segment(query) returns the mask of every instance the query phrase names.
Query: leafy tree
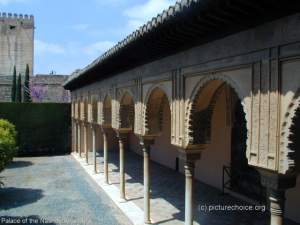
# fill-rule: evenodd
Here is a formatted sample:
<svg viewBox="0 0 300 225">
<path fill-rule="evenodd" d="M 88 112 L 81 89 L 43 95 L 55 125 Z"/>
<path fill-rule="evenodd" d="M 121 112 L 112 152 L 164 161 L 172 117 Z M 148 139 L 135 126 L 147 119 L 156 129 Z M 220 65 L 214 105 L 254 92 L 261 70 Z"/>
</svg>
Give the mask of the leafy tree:
<svg viewBox="0 0 300 225">
<path fill-rule="evenodd" d="M 8 164 L 12 161 L 13 157 L 17 155 L 17 151 L 18 149 L 16 145 L 16 139 L 17 133 L 15 129 L 15 126 L 6 120 L 2 119 L 0 119 L 0 172 L 2 172 Z M 3 184 L 0 180 L 0 186 L 5 184 Z"/>
<path fill-rule="evenodd" d="M 46 93 L 48 89 L 48 85 L 46 85 L 39 81 L 35 81 L 35 82 L 30 81 L 29 84 L 29 88 L 25 87 L 24 88 L 26 92 L 30 95 L 30 100 L 34 102 L 39 102 L 39 103 L 44 101 L 45 93 Z"/>
<path fill-rule="evenodd" d="M 22 97 L 21 88 L 22 88 L 21 83 L 21 75 L 20 73 L 17 80 L 16 93 L 16 102 L 20 102 L 22 101 Z"/>
<path fill-rule="evenodd" d="M 30 93 L 29 93 L 25 90 L 29 88 L 29 67 L 27 63 L 26 68 L 25 74 L 24 89 L 24 95 L 23 93 L 24 98 L 24 102 L 31 102 L 30 97 Z"/>
<path fill-rule="evenodd" d="M 13 77 L 11 91 L 11 101 L 14 102 L 15 102 L 16 98 L 16 68 L 14 65 Z"/>
</svg>

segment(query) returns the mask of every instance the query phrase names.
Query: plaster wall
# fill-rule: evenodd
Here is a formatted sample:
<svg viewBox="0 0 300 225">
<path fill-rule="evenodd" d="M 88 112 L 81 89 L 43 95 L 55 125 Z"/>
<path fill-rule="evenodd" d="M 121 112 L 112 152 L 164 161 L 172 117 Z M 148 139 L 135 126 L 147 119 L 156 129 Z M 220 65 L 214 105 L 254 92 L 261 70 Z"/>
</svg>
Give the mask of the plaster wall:
<svg viewBox="0 0 300 225">
<path fill-rule="evenodd" d="M 299 215 L 300 209 L 300 176 L 298 175 L 295 188 L 287 189 L 286 191 L 286 195 L 285 216 L 290 219 L 296 221 L 300 222 L 300 213 Z"/>
<path fill-rule="evenodd" d="M 98 127 L 96 133 L 96 151 L 103 151 L 103 133 L 100 128 L 101 127 Z"/>
<path fill-rule="evenodd" d="M 231 127 L 226 125 L 226 92 L 223 90 L 217 101 L 214 111 L 212 121 L 212 132 L 211 141 L 209 147 L 203 151 L 202 155 L 200 160 L 196 161 L 195 168 L 195 178 L 201 181 L 220 189 L 222 188 L 222 177 L 223 165 L 230 166 L 231 158 Z"/>
<path fill-rule="evenodd" d="M 117 136 L 116 137 L 116 132 L 112 129 L 111 128 L 108 134 L 108 140 L 107 138 L 108 146 L 108 151 L 119 151 L 119 140 Z"/>
<path fill-rule="evenodd" d="M 175 169 L 176 165 L 176 157 L 178 157 L 178 152 L 177 148 L 172 145 L 171 144 L 171 115 L 170 106 L 167 101 L 166 103 L 163 110 L 162 131 L 161 135 L 156 138 L 155 141 L 154 145 L 152 145 L 151 150 L 151 160 L 155 161 L 166 166 L 170 168 Z"/>
<path fill-rule="evenodd" d="M 129 150 L 137 154 L 142 155 L 143 155 L 143 147 L 139 142 L 139 138 L 134 134 L 133 130 L 131 130 L 129 136 Z M 150 152 L 150 156 L 152 153 L 153 152 Z"/>
</svg>

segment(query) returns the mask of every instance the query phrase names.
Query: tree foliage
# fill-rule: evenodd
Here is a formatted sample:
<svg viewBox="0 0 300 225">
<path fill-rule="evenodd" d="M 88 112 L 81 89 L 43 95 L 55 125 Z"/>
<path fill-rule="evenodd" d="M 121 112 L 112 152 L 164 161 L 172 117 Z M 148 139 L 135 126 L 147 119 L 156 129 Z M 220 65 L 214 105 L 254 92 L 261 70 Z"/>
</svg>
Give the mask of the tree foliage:
<svg viewBox="0 0 300 225">
<path fill-rule="evenodd" d="M 22 101 L 22 97 L 21 88 L 22 88 L 21 83 L 21 75 L 20 73 L 17 80 L 16 91 L 16 102 L 20 102 Z"/>
<path fill-rule="evenodd" d="M 25 90 L 29 88 L 29 67 L 27 63 L 26 68 L 25 74 L 24 89 L 24 94 L 23 92 L 24 101 L 22 102 L 31 102 L 30 95 L 30 94 Z"/>
<path fill-rule="evenodd" d="M 11 94 L 11 101 L 14 102 L 15 102 L 16 98 L 16 68 L 14 65 L 13 77 L 12 81 Z"/>
<path fill-rule="evenodd" d="M 2 119 L 0 119 L 0 172 L 2 172 L 8 164 L 12 161 L 13 157 L 17 155 L 16 139 L 17 133 L 15 129 L 15 126 L 6 120 Z"/>
</svg>

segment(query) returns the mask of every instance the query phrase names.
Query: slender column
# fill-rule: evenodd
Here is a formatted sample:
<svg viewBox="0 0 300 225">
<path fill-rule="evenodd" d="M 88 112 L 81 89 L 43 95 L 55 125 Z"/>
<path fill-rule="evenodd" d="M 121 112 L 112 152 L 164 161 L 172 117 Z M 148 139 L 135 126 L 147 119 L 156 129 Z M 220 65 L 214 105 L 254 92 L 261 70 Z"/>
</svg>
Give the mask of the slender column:
<svg viewBox="0 0 300 225">
<path fill-rule="evenodd" d="M 109 184 L 108 177 L 108 149 L 107 145 L 108 131 L 105 131 L 104 129 L 103 133 L 103 137 L 104 153 L 104 179 L 105 177 L 104 182 L 107 184 Z"/>
<path fill-rule="evenodd" d="M 87 132 L 88 123 L 84 123 L 84 146 L 85 152 L 86 164 L 90 163 L 88 161 L 88 130 Z"/>
<path fill-rule="evenodd" d="M 283 223 L 284 208 L 285 202 L 285 190 L 277 190 L 271 189 L 270 192 L 270 198 L 269 196 L 270 202 L 271 221 L 270 225 L 282 225 Z"/>
<path fill-rule="evenodd" d="M 78 123 L 76 120 L 75 122 L 74 125 L 75 123 L 74 136 L 74 148 L 75 152 L 78 152 Z"/>
<path fill-rule="evenodd" d="M 76 119 L 72 118 L 71 123 L 71 136 L 72 138 L 71 141 L 72 139 L 71 144 L 72 144 L 71 149 L 73 153 L 75 150 L 75 120 Z"/>
<path fill-rule="evenodd" d="M 150 145 L 146 145 L 148 146 L 144 146 L 143 154 L 144 156 L 144 223 L 147 224 L 151 224 L 150 215 Z"/>
<path fill-rule="evenodd" d="M 77 142 L 78 146 L 78 154 L 80 158 L 81 156 L 81 124 L 82 123 L 78 122 L 78 144 Z"/>
<path fill-rule="evenodd" d="M 118 202 L 122 203 L 127 201 L 126 197 L 125 196 L 125 154 L 124 147 L 126 134 L 122 134 L 122 137 L 119 137 L 119 149 L 120 165 L 120 201 Z"/>
<path fill-rule="evenodd" d="M 96 151 L 96 137 L 97 125 L 91 125 L 93 136 L 93 167 L 94 173 L 97 173 L 97 166 Z"/>
<path fill-rule="evenodd" d="M 271 215 L 270 222 L 271 225 L 281 225 L 283 224 L 283 220 L 285 203 L 285 190 L 289 188 L 292 188 L 296 186 L 296 179 L 298 174 L 297 172 L 282 174 L 280 174 L 276 171 L 267 170 L 259 167 L 254 167 L 260 172 L 261 178 L 261 184 L 266 187 L 270 190 L 269 196 L 270 204 L 270 211 Z"/>
<path fill-rule="evenodd" d="M 186 179 L 185 198 L 185 225 L 192 225 L 193 223 L 193 210 L 194 192 L 194 174 L 195 162 L 193 161 L 185 161 L 185 175 Z"/>
</svg>

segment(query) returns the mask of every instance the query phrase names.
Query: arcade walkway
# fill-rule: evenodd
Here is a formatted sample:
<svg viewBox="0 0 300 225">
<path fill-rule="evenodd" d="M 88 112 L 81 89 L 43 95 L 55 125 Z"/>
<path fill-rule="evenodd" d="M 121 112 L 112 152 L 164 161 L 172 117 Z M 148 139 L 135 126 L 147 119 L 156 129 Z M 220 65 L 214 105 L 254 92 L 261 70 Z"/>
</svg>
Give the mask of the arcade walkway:
<svg viewBox="0 0 300 225">
<path fill-rule="evenodd" d="M 119 191 L 119 170 L 118 151 L 109 151 L 109 177 L 110 185 L 104 184 L 103 167 L 103 152 L 99 152 L 97 156 L 97 174 L 93 173 L 92 156 L 92 152 L 89 153 L 89 164 L 86 164 L 86 158 L 79 158 L 77 153 L 72 154 L 83 167 L 106 192 L 128 217 L 134 224 L 142 224 L 143 220 L 143 157 L 136 154 L 130 151 L 126 151 L 125 155 L 126 159 L 125 168 L 126 166 L 126 195 L 128 200 L 127 203 L 118 203 Z M 151 162 L 151 219 L 154 224 L 174 225 L 175 224 L 184 224 L 184 197 L 185 179 L 184 174 L 175 171 L 152 161 Z M 209 207 L 230 206 L 230 205 L 245 206 L 249 206 L 249 203 L 244 202 L 229 195 L 219 195 L 221 191 L 215 188 L 196 180 L 195 183 L 194 220 L 194 224 L 209 225 L 231 224 L 236 225 L 238 224 L 243 225 L 268 225 L 270 216 L 267 212 L 263 212 L 240 210 L 225 211 L 219 210 L 209 211 Z M 285 225 L 293 225 L 297 223 L 285 219 Z"/>
</svg>

